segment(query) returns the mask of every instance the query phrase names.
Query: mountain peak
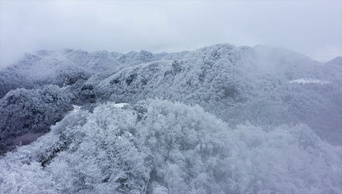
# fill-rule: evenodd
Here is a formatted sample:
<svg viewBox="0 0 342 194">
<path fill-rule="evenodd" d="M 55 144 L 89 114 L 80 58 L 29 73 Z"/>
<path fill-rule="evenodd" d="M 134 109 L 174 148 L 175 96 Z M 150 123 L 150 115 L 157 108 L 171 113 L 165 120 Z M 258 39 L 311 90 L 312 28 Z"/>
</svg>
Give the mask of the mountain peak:
<svg viewBox="0 0 342 194">
<path fill-rule="evenodd" d="M 335 58 L 326 63 L 328 65 L 341 65 L 342 67 L 342 56 L 339 56 Z"/>
</svg>

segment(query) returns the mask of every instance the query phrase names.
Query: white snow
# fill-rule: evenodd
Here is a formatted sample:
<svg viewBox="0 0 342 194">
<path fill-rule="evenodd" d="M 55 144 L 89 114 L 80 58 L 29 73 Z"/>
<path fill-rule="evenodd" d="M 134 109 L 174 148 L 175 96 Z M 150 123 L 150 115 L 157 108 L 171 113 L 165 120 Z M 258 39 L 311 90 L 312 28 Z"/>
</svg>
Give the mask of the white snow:
<svg viewBox="0 0 342 194">
<path fill-rule="evenodd" d="M 298 79 L 290 81 L 289 83 L 293 83 L 304 84 L 328 84 L 331 82 L 322 80 L 314 79 L 308 79 L 300 78 L 302 79 Z"/>
<path fill-rule="evenodd" d="M 73 105 L 72 104 L 73 108 L 73 111 L 71 112 L 78 112 L 81 108 L 81 106 Z"/>
<path fill-rule="evenodd" d="M 118 108 L 122 108 L 129 105 L 128 103 L 117 103 L 113 105 L 115 106 L 114 107 Z"/>
</svg>

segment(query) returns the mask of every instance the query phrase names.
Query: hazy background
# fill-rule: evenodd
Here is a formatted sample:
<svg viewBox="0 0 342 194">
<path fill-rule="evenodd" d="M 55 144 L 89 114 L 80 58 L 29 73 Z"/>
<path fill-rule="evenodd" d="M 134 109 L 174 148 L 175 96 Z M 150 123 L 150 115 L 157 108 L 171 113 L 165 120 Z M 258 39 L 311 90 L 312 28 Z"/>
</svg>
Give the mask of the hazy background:
<svg viewBox="0 0 342 194">
<path fill-rule="evenodd" d="M 342 55 L 342 1 L 255 1 L 178 1 L 174 2 L 150 1 L 8 1 L 2 0 L 0 14 L 0 68 L 12 63 L 25 52 L 31 52 L 43 49 L 53 50 L 66 48 L 81 49 L 89 51 L 105 50 L 125 53 L 132 50 L 147 50 L 152 52 L 190 50 L 219 43 L 230 43 L 239 46 L 253 46 L 261 44 L 287 48 L 304 54 L 316 60 L 325 62 L 337 56 Z"/>
</svg>

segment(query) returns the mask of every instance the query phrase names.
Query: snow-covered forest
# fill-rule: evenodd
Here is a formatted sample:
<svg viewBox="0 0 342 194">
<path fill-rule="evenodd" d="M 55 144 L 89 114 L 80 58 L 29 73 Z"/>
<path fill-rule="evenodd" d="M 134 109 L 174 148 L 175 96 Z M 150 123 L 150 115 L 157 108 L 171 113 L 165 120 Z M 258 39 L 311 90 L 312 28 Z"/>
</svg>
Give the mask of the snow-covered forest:
<svg viewBox="0 0 342 194">
<path fill-rule="evenodd" d="M 220 44 L 189 51 L 170 53 L 152 53 L 147 51 L 131 52 L 125 54 L 105 51 L 93 52 L 67 49 L 54 51 L 43 50 L 23 56 L 18 62 L 0 70 L 0 193 L 195 193 L 342 193 L 342 56 L 325 63 L 320 63 L 301 54 L 285 49 L 259 45 L 254 47 L 239 47 L 228 44 Z"/>
</svg>

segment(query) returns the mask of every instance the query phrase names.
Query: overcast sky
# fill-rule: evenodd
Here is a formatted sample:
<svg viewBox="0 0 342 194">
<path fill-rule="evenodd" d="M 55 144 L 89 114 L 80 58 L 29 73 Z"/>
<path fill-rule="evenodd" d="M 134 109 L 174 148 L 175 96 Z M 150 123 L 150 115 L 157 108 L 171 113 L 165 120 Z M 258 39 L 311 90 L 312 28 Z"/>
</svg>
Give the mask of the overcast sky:
<svg viewBox="0 0 342 194">
<path fill-rule="evenodd" d="M 1 46 L 0 57 L 0 68 L 18 59 L 24 52 L 32 52 L 43 49 L 54 50 L 66 48 L 81 49 L 92 52 L 102 50 L 115 51 L 125 53 L 132 50 L 147 50 L 153 52 L 191 50 L 220 43 L 230 43 L 239 46 L 253 46 L 260 44 L 287 48 L 299 52 L 319 61 L 327 61 L 342 54 L 342 1 L 259 1 L 104 1 L 7 1 L 1 0 L 0 21 L 0 42 Z"/>
</svg>

